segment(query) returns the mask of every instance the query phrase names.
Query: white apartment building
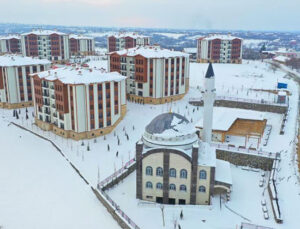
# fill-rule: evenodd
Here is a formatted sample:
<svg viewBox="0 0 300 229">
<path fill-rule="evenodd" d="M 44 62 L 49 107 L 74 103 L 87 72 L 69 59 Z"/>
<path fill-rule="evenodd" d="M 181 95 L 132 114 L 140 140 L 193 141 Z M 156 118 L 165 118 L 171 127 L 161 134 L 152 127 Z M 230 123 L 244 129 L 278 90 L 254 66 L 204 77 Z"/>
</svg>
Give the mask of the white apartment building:
<svg viewBox="0 0 300 229">
<path fill-rule="evenodd" d="M 181 52 L 168 50 L 169 49 L 163 49 L 158 46 L 143 46 L 109 53 L 108 66 L 109 71 L 119 71 L 122 75 L 127 76 L 127 82 L 126 87 L 128 99 L 139 102 L 157 104 L 169 102 L 180 99 L 186 94 L 189 88 L 189 54 Z"/>
<path fill-rule="evenodd" d="M 21 40 L 19 35 L 8 35 L 6 36 L 0 36 L 0 54 L 9 53 L 21 53 Z"/>
<path fill-rule="evenodd" d="M 204 63 L 210 62 L 213 63 L 242 63 L 242 39 L 240 38 L 229 35 L 217 35 L 213 34 L 206 37 L 202 37 L 197 40 L 197 58 L 199 62 Z"/>
<path fill-rule="evenodd" d="M 69 37 L 70 48 L 71 56 L 78 55 L 93 55 L 95 52 L 95 43 L 94 38 L 81 35 L 70 34 Z"/>
<path fill-rule="evenodd" d="M 124 116 L 126 112 L 126 104 L 125 77 L 116 72 L 107 73 L 99 69 L 93 69 L 70 66 L 71 67 L 60 68 L 53 70 L 41 72 L 32 75 L 32 82 L 34 86 L 33 94 L 36 117 L 36 124 L 41 128 L 45 130 L 51 130 L 57 134 L 67 138 L 72 138 L 76 140 L 87 138 L 91 138 L 109 133 L 119 122 Z"/>
<path fill-rule="evenodd" d="M 69 59 L 70 52 L 69 47 L 69 38 L 68 34 L 56 31 L 46 30 L 33 30 L 33 31 L 21 34 L 21 48 L 23 56 L 30 56 L 42 58 L 57 62 L 61 62 L 65 61 Z"/>
<path fill-rule="evenodd" d="M 137 33 L 133 33 L 125 32 L 124 33 L 120 32 L 120 33 L 109 36 L 108 35 L 107 42 L 107 48 L 108 52 L 119 51 L 125 49 L 133 48 L 137 46 L 145 46 L 150 44 L 150 38 L 149 36 L 145 36 Z"/>
<path fill-rule="evenodd" d="M 32 89 L 29 74 L 34 73 L 41 71 L 48 70 L 51 63 L 47 60 L 21 56 L 15 55 L 7 55 L 0 56 L 0 107 L 9 108 L 17 108 L 29 106 L 33 106 L 32 99 Z"/>
</svg>

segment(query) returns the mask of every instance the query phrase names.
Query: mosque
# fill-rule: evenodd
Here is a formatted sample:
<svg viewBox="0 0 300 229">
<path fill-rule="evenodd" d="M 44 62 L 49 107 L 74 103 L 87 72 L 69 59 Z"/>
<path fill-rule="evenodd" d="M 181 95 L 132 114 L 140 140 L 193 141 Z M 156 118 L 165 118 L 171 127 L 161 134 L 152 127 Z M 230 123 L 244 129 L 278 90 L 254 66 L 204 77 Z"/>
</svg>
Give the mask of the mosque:
<svg viewBox="0 0 300 229">
<path fill-rule="evenodd" d="M 179 114 L 170 112 L 158 115 L 146 126 L 145 131 L 141 139 L 136 145 L 136 196 L 138 199 L 166 204 L 174 204 L 207 205 L 211 204 L 211 197 L 215 194 L 224 194 L 229 198 L 232 185 L 232 180 L 230 166 L 229 162 L 216 159 L 216 149 L 210 146 L 212 131 L 213 106 L 216 94 L 215 91 L 215 77 L 212 65 L 210 63 L 205 78 L 203 95 L 204 101 L 204 115 L 202 137 L 203 141 L 201 141 L 196 133 L 196 128 L 186 118 Z"/>
</svg>

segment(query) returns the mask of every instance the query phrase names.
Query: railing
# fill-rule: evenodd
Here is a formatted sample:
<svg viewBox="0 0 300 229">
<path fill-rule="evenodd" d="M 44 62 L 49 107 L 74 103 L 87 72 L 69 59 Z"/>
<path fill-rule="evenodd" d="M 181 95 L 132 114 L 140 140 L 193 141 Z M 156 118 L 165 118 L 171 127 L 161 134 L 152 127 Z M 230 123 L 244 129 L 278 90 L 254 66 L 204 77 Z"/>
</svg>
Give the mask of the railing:
<svg viewBox="0 0 300 229">
<path fill-rule="evenodd" d="M 249 148 L 237 147 L 225 144 L 217 143 L 213 143 L 215 142 L 211 143 L 211 146 L 216 147 L 218 149 L 231 150 L 244 153 L 247 154 L 249 154 L 261 156 L 272 158 L 276 158 L 276 153 L 269 152 L 260 150 L 257 150 Z"/>
<path fill-rule="evenodd" d="M 124 166 L 102 181 L 97 185 L 97 188 L 104 198 L 115 208 L 117 213 L 133 228 L 135 229 L 139 229 L 139 228 L 133 221 L 129 216 L 127 216 L 125 212 L 121 210 L 119 206 L 104 192 L 102 188 L 107 184 L 122 174 L 128 169 L 128 167 L 135 163 L 135 159 L 134 158 L 126 162 Z"/>
<path fill-rule="evenodd" d="M 121 210 L 117 204 L 117 203 L 114 202 L 102 189 L 98 188 L 98 189 L 101 194 L 112 206 L 113 207 L 115 208 L 117 213 L 133 228 L 136 229 L 140 229 L 140 227 L 138 227 L 130 217 L 126 215 L 126 213 Z"/>
<path fill-rule="evenodd" d="M 240 102 L 251 103 L 260 104 L 264 104 L 276 106 L 281 106 L 285 107 L 289 104 L 286 103 L 282 104 L 273 102 L 271 101 L 267 101 L 263 99 L 260 100 L 256 99 L 250 99 L 234 97 L 226 96 L 216 96 L 216 100 L 224 100 Z M 200 98 L 189 98 L 189 101 L 192 102 L 202 101 L 204 99 L 199 97 Z"/>
<path fill-rule="evenodd" d="M 98 189 L 100 189 L 106 185 L 104 184 L 108 184 L 111 181 L 116 178 L 120 175 L 123 174 L 124 171 L 131 165 L 135 162 L 135 159 L 134 158 L 125 163 L 125 165 L 121 168 L 105 179 L 98 184 Z"/>
</svg>

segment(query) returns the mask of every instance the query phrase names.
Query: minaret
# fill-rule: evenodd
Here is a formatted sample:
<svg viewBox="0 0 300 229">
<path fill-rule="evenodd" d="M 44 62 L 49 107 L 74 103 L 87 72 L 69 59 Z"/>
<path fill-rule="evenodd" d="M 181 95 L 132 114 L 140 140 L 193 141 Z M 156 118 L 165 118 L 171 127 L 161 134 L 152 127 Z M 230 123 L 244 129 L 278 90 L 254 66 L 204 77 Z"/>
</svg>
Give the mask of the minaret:
<svg viewBox="0 0 300 229">
<path fill-rule="evenodd" d="M 210 62 L 205 76 L 204 83 L 203 99 L 204 101 L 203 122 L 203 131 L 202 140 L 205 142 L 209 143 L 211 142 L 212 130 L 213 112 L 213 108 L 216 95 L 215 90 L 216 92 L 215 85 L 215 77 L 212 65 Z"/>
</svg>

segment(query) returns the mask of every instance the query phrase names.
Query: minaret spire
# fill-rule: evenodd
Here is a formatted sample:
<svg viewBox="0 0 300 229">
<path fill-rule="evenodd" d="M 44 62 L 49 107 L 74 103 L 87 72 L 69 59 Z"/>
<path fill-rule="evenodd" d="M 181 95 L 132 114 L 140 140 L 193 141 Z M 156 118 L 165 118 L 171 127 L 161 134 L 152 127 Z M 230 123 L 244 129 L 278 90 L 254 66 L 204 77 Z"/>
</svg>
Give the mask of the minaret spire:
<svg viewBox="0 0 300 229">
<path fill-rule="evenodd" d="M 203 100 L 204 100 L 203 121 L 203 125 L 202 140 L 205 142 L 210 143 L 211 141 L 212 132 L 213 114 L 213 108 L 216 95 L 215 91 L 215 76 L 212 64 L 210 62 L 205 76 L 204 83 Z"/>
</svg>

